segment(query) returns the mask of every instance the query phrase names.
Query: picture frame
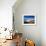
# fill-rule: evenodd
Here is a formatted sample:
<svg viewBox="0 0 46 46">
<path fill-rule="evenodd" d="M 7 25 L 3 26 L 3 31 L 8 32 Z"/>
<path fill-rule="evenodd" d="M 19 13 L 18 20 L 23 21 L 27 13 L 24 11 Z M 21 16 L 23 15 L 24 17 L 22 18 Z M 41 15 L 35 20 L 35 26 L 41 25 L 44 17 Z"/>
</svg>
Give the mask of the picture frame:
<svg viewBox="0 0 46 46">
<path fill-rule="evenodd" d="M 22 17 L 22 25 L 36 25 L 36 16 L 34 15 L 30 15 L 24 14 Z"/>
</svg>

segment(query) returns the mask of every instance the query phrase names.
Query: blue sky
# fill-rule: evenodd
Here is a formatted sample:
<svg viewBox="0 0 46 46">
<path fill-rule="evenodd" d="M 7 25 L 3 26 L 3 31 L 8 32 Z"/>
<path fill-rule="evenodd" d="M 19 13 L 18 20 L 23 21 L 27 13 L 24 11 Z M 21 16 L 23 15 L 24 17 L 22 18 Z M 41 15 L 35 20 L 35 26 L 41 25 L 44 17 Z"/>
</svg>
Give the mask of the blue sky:
<svg viewBox="0 0 46 46">
<path fill-rule="evenodd" d="M 35 16 L 24 16 L 24 20 L 31 20 L 35 18 Z"/>
</svg>

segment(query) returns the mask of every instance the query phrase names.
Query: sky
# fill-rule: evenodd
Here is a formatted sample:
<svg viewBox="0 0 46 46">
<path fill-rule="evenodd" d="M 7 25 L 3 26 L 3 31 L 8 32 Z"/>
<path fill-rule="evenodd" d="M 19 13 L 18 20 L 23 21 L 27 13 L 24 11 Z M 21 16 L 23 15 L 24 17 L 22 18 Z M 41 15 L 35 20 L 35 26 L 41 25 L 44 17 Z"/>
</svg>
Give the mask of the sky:
<svg viewBox="0 0 46 46">
<path fill-rule="evenodd" d="M 35 16 L 24 16 L 24 20 L 34 20 L 35 18 Z"/>
</svg>

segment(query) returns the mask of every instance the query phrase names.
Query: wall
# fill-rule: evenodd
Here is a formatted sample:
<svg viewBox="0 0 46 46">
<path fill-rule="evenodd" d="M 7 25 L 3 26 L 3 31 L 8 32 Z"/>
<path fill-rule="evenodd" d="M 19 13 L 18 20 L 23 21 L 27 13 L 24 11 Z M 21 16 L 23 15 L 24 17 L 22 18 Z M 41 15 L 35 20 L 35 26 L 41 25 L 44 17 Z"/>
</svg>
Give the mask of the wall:
<svg viewBox="0 0 46 46">
<path fill-rule="evenodd" d="M 46 0 L 42 0 L 41 3 L 41 17 L 40 15 L 41 19 L 40 18 L 41 22 L 40 20 L 41 25 L 40 23 L 41 27 L 41 34 L 42 42 L 42 46 L 46 46 Z"/>
<path fill-rule="evenodd" d="M 40 21 L 41 9 L 41 1 L 39 0 L 23 0 L 23 2 L 16 8 L 17 7 L 13 7 L 13 9 L 14 13 L 13 11 L 15 22 L 14 20 L 15 28 L 16 30 L 14 31 L 18 30 L 16 31 L 21 32 L 23 33 L 23 37 L 29 39 L 34 40 L 36 44 L 36 46 L 41 46 L 41 24 L 40 23 L 41 19 Z M 32 14 L 36 16 L 36 25 L 22 25 L 22 16 L 25 14 Z M 14 6 L 16 6 L 15 4 Z"/>
<path fill-rule="evenodd" d="M 17 0 L 0 0 L 0 27 L 8 27 L 6 28 L 12 29 L 12 7 L 16 1 Z"/>
</svg>

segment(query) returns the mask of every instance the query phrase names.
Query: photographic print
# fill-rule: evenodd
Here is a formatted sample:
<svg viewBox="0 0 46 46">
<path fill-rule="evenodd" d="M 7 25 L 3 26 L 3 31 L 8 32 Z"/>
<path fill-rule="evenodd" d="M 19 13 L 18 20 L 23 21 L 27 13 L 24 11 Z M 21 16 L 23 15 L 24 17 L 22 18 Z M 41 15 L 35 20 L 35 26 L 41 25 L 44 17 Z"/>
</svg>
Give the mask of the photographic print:
<svg viewBox="0 0 46 46">
<path fill-rule="evenodd" d="M 32 25 L 36 24 L 36 16 L 32 15 L 24 15 L 23 18 L 23 24 L 26 25 Z"/>
</svg>

